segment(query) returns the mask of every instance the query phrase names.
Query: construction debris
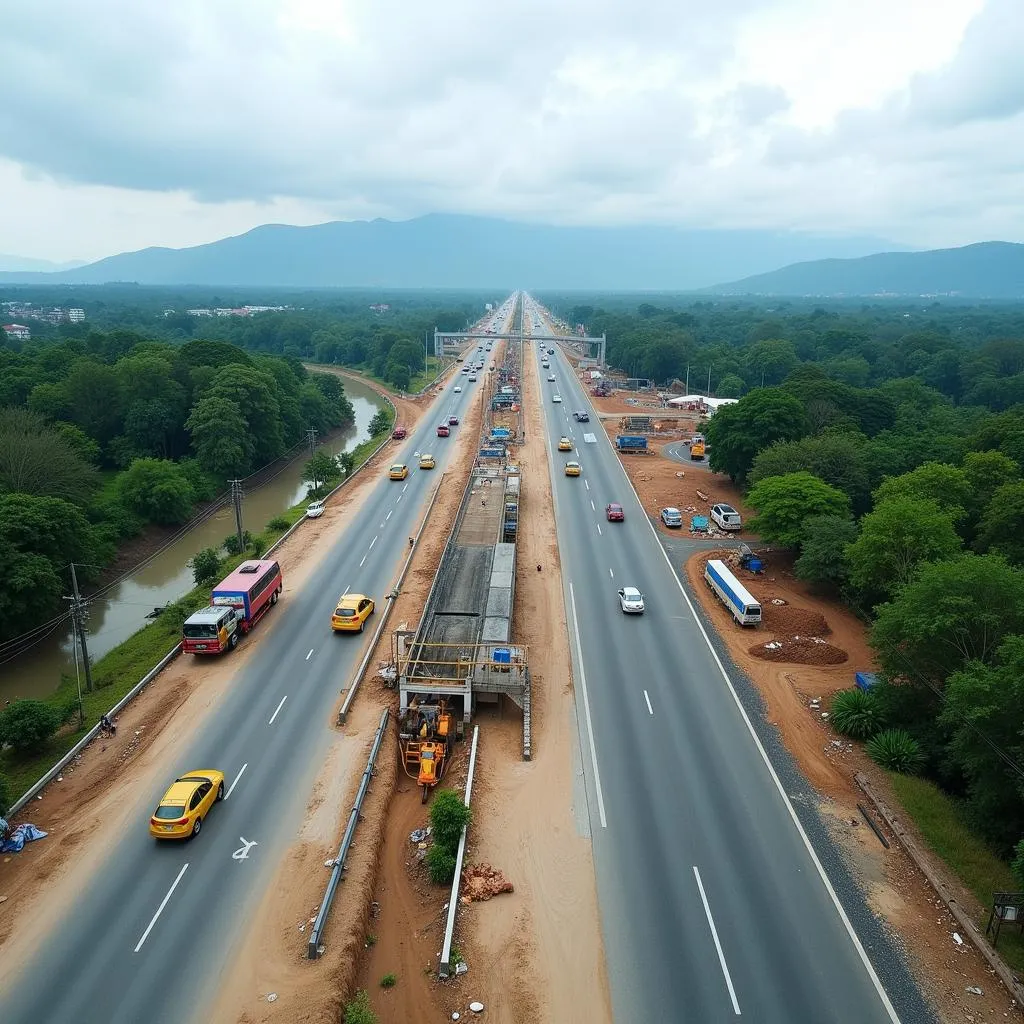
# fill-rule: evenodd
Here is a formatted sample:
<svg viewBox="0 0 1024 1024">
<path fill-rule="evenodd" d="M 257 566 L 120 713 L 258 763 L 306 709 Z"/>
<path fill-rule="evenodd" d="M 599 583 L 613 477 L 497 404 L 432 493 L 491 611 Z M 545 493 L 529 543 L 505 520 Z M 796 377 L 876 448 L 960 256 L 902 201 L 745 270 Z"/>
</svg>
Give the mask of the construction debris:
<svg viewBox="0 0 1024 1024">
<path fill-rule="evenodd" d="M 511 882 L 507 880 L 501 872 L 486 864 L 478 864 L 469 866 L 463 870 L 462 877 L 463 892 L 462 899 L 469 901 L 485 901 L 499 894 L 515 892 Z"/>
</svg>

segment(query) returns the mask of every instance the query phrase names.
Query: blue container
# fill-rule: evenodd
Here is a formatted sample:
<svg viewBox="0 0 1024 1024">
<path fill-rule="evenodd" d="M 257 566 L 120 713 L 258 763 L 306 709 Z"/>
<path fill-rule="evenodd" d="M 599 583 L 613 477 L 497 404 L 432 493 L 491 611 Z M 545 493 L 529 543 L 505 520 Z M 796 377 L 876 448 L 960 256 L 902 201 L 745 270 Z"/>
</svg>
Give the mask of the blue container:
<svg viewBox="0 0 1024 1024">
<path fill-rule="evenodd" d="M 879 678 L 877 674 L 868 672 L 858 672 L 854 674 L 856 687 L 862 690 L 867 691 L 874 687 L 879 682 Z"/>
<path fill-rule="evenodd" d="M 500 664 L 510 664 L 511 660 L 511 648 L 495 648 L 493 652 L 493 662 Z"/>
<path fill-rule="evenodd" d="M 763 568 L 763 563 L 761 559 L 752 556 L 747 562 L 746 568 L 750 571 L 756 573 L 761 572 Z"/>
</svg>

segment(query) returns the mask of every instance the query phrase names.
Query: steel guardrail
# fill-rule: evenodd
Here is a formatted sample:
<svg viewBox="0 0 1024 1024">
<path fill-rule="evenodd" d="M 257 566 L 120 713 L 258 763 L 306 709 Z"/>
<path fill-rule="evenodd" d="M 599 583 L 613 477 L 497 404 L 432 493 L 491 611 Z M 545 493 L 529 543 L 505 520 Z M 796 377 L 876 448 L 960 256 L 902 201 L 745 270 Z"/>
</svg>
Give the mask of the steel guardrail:
<svg viewBox="0 0 1024 1024">
<path fill-rule="evenodd" d="M 468 824 L 462 828 L 456 859 L 455 871 L 449 903 L 447 920 L 438 974 L 443 978 L 449 977 L 452 969 L 451 954 L 456 913 L 459 901 L 459 891 L 468 830 Z M 470 808 L 471 794 L 478 746 L 479 726 L 474 727 L 464 800 L 464 805 Z"/>
<path fill-rule="evenodd" d="M 377 756 L 381 747 L 390 711 L 386 708 L 382 713 L 374 739 L 367 764 L 362 776 L 355 800 L 342 841 L 338 855 L 334 862 L 323 899 L 318 910 L 310 935 L 307 952 L 308 959 L 317 959 L 321 953 L 323 932 L 344 867 L 359 819 L 361 808 L 370 784 Z"/>
</svg>

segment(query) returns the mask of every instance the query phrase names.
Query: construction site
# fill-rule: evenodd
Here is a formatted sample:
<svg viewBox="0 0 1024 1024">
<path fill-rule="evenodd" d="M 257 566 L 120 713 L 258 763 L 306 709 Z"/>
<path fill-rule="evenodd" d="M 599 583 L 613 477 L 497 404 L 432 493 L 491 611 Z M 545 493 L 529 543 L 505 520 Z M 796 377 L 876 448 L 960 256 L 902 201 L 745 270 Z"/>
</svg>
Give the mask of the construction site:
<svg viewBox="0 0 1024 1024">
<path fill-rule="evenodd" d="M 526 646 L 511 643 L 515 595 L 516 543 L 520 514 L 521 481 L 514 450 L 524 439 L 521 398 L 521 341 L 506 343 L 504 361 L 485 377 L 484 413 L 476 459 L 417 629 L 396 631 L 392 636 L 392 672 L 400 697 L 398 724 L 401 763 L 406 774 L 417 781 L 424 803 L 443 776 L 450 760 L 451 744 L 461 739 L 478 706 L 487 705 L 502 714 L 510 705 L 522 713 L 522 758 L 530 760 L 530 680 Z"/>
</svg>

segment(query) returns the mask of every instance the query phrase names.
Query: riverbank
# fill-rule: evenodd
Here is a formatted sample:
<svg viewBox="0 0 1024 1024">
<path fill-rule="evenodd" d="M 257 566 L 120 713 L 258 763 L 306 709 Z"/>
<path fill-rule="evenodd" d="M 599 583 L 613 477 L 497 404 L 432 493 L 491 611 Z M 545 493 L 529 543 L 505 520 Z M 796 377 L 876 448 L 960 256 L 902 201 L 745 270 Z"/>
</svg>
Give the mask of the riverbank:
<svg viewBox="0 0 1024 1024">
<path fill-rule="evenodd" d="M 60 711 L 67 724 L 37 752 L 28 756 L 18 756 L 10 749 L 0 752 L 0 775 L 6 780 L 12 799 L 20 796 L 84 736 L 100 718 L 135 686 L 180 640 L 182 623 L 192 612 L 210 603 L 211 586 L 196 587 L 169 606 L 149 624 L 91 664 L 94 692 L 86 692 L 84 676 L 81 680 L 84 726 L 78 728 L 78 680 L 65 677 L 56 691 L 43 700 Z M 302 501 L 274 518 L 274 528 L 266 524 L 258 537 L 266 548 L 305 515 L 306 502 Z M 353 470 L 366 463 L 377 446 L 387 437 L 388 431 L 367 440 L 353 450 Z M 222 563 L 222 574 L 226 574 L 251 555 L 244 554 L 225 559 Z"/>
</svg>

